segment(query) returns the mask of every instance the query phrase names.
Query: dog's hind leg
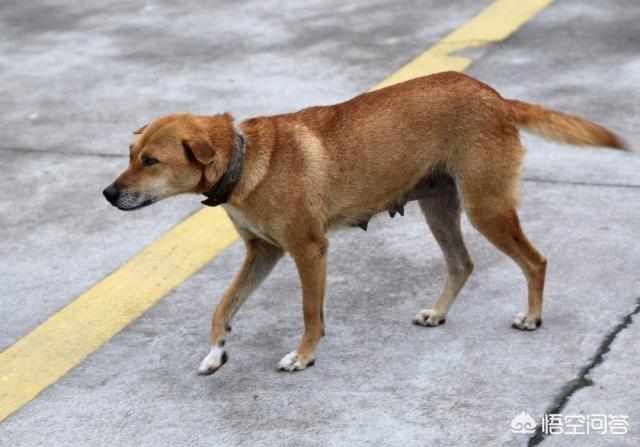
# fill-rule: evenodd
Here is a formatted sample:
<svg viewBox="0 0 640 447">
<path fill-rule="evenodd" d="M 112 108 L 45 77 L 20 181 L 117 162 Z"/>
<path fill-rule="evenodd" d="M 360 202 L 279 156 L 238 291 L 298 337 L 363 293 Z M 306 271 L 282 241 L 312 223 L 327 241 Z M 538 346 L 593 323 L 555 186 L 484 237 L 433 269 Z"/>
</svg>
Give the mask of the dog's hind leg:
<svg viewBox="0 0 640 447">
<path fill-rule="evenodd" d="M 518 313 L 512 327 L 524 330 L 534 330 L 540 325 L 547 260 L 529 241 L 522 230 L 516 209 L 517 201 L 517 189 L 520 171 L 520 160 L 525 151 L 518 141 L 504 146 L 494 146 L 488 149 L 478 148 L 473 157 L 474 167 L 461 166 L 458 184 L 462 195 L 463 206 L 473 225 L 493 244 L 517 263 L 525 275 L 528 286 L 528 310 Z M 502 152 L 501 166 L 496 166 L 497 152 Z"/>
<path fill-rule="evenodd" d="M 439 175 L 430 181 L 428 197 L 419 200 L 419 205 L 434 236 L 444 255 L 447 268 L 447 275 L 443 291 L 433 307 L 421 310 L 414 318 L 413 323 L 428 326 L 436 326 L 445 322 L 445 316 L 474 268 L 465 246 L 460 226 L 461 206 L 456 185 L 451 177 L 444 175 Z"/>
<path fill-rule="evenodd" d="M 253 238 L 245 238 L 246 252 L 244 264 L 218 304 L 212 318 L 211 343 L 211 351 L 203 360 L 199 368 L 199 374 L 204 375 L 211 374 L 221 367 L 227 360 L 226 350 L 224 349 L 226 333 L 230 329 L 229 325 L 232 318 L 246 300 L 270 273 L 283 254 L 283 250 L 262 240 Z"/>
<path fill-rule="evenodd" d="M 545 257 L 530 243 L 521 229 L 519 219 L 515 208 L 500 210 L 493 209 L 489 207 L 483 206 L 466 210 L 473 225 L 490 241 L 499 249 L 512 258 L 521 268 L 526 278 L 528 286 L 528 309 L 519 313 L 512 324 L 514 328 L 526 330 L 534 330 L 540 325 L 542 312 L 543 292 L 547 262 Z"/>
</svg>

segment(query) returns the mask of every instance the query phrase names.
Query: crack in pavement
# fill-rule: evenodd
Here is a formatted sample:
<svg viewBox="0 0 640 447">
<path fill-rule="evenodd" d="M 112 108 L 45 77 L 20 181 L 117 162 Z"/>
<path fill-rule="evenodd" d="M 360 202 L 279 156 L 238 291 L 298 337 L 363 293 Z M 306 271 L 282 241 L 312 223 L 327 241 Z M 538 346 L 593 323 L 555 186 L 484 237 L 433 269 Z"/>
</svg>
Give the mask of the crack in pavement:
<svg viewBox="0 0 640 447">
<path fill-rule="evenodd" d="M 610 351 L 610 346 L 616 338 L 618 334 L 628 327 L 632 322 L 633 316 L 640 314 L 640 297 L 636 299 L 636 305 L 632 311 L 626 314 L 622 321 L 613 328 L 604 338 L 590 361 L 580 369 L 576 377 L 567 383 L 563 388 L 560 393 L 553 401 L 544 414 L 560 414 L 572 396 L 578 391 L 586 387 L 592 386 L 594 383 L 588 376 L 590 372 L 605 360 L 604 356 Z M 532 447 L 537 445 L 544 441 L 549 435 L 543 433 L 541 424 L 538 424 L 534 433 L 529 439 L 527 446 Z"/>
</svg>

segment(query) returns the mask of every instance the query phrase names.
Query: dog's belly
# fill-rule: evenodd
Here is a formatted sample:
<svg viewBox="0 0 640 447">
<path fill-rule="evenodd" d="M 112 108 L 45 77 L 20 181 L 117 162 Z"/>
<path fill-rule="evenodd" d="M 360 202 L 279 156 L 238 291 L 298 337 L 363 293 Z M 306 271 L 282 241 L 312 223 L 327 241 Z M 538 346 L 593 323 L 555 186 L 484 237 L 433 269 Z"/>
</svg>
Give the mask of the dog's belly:
<svg viewBox="0 0 640 447">
<path fill-rule="evenodd" d="M 381 213 L 388 212 L 391 218 L 398 214 L 404 216 L 404 208 L 405 204 L 411 201 L 422 200 L 428 200 L 438 195 L 444 187 L 455 187 L 454 180 L 449 175 L 439 172 L 426 175 L 422 178 L 411 188 L 407 191 L 398 195 L 391 195 L 390 198 L 379 200 L 368 200 L 368 198 L 362 199 L 362 203 L 358 203 L 345 209 L 341 210 L 330 217 L 328 227 L 332 230 L 341 228 L 358 226 L 366 230 L 367 222 L 375 215 Z"/>
</svg>

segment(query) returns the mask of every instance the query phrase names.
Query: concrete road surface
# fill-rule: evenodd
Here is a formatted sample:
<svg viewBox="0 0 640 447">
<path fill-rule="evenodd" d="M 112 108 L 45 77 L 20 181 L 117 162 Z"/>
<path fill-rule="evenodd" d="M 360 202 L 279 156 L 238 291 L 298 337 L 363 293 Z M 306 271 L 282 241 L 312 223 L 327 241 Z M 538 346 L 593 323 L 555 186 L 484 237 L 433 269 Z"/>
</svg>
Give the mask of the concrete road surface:
<svg viewBox="0 0 640 447">
<path fill-rule="evenodd" d="M 415 203 L 403 218 L 374 218 L 367 231 L 345 231 L 332 235 L 325 318 L 327 330 L 315 366 L 296 375 L 276 372 L 277 361 L 294 347 L 302 328 L 299 284 L 292 260 L 287 258 L 238 314 L 228 341 L 230 361 L 212 377 L 196 377 L 196 367 L 207 351 L 210 312 L 242 261 L 242 245 L 234 244 L 70 372 L 0 424 L 1 446 L 157 446 L 293 445 L 298 446 L 502 446 L 523 445 L 640 446 L 640 174 L 640 156 L 595 148 L 568 148 L 525 135 L 528 150 L 521 213 L 525 233 L 549 259 L 543 327 L 531 334 L 511 329 L 510 321 L 525 305 L 525 281 L 518 268 L 464 221 L 465 237 L 476 268 L 443 327 L 425 328 L 410 324 L 413 314 L 435 301 L 444 280 L 443 258 Z M 341 101 L 370 88 L 489 5 L 492 1 L 318 1 L 312 2 L 132 1 L 76 2 L 3 0 L 0 10 L 0 292 L 0 351 L 10 346 L 201 206 L 194 197 L 174 198 L 135 213 L 117 213 L 99 193 L 127 163 L 129 132 L 164 112 L 233 113 L 239 119 Z M 635 0 L 557 0 L 505 41 L 472 51 L 476 62 L 466 71 L 508 96 L 582 115 L 621 134 L 631 147 L 640 148 L 640 4 Z M 548 412 L 585 424 L 601 415 L 625 423 L 626 434 L 568 434 L 570 421 L 564 419 L 563 432 L 549 437 L 511 432 L 511 421 L 524 411 L 538 421 Z"/>
</svg>

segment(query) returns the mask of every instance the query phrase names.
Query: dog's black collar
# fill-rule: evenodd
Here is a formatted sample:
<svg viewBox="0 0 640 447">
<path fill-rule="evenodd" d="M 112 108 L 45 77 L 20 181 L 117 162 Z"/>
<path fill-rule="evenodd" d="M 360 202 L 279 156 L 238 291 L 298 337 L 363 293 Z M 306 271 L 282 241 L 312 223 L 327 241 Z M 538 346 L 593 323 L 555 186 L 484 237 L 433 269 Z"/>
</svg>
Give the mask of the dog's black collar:
<svg viewBox="0 0 640 447">
<path fill-rule="evenodd" d="M 220 180 L 208 191 L 203 193 L 207 198 L 200 203 L 213 207 L 227 202 L 230 195 L 238 181 L 243 170 L 245 153 L 245 138 L 242 133 L 234 129 L 235 135 L 235 139 L 230 160 L 227 168 Z"/>
</svg>

